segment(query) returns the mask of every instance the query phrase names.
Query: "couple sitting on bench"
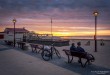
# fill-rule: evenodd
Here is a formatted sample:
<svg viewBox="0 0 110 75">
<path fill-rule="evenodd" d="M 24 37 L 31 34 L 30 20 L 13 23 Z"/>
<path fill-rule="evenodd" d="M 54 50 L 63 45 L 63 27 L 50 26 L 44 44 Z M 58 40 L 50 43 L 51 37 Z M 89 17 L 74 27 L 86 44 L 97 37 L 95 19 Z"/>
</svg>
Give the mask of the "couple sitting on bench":
<svg viewBox="0 0 110 75">
<path fill-rule="evenodd" d="M 81 46 L 81 42 L 79 42 L 78 41 L 77 46 L 76 48 L 74 43 L 73 42 L 70 48 L 70 51 L 76 51 L 81 52 L 85 52 L 85 51 Z"/>
<path fill-rule="evenodd" d="M 85 51 L 81 46 L 81 42 L 79 42 L 78 41 L 77 46 L 76 48 L 74 43 L 73 42 L 70 48 L 71 55 L 73 51 L 78 52 L 82 52 L 87 53 L 87 56 L 90 60 L 92 57 L 88 54 L 90 53 L 85 52 Z M 78 62 L 80 63 L 81 62 L 81 58 L 79 58 Z M 89 63 L 90 63 L 90 62 L 89 61 Z"/>
</svg>

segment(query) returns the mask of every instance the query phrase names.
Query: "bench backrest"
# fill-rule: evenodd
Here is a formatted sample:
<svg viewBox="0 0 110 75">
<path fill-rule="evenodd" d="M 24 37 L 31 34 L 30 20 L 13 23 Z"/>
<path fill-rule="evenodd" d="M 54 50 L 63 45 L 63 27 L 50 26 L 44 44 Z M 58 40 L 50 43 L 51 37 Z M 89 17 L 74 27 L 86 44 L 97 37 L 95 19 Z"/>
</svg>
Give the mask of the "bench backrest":
<svg viewBox="0 0 110 75">
<path fill-rule="evenodd" d="M 38 45 L 36 44 L 30 44 L 31 47 L 38 47 Z"/>
<path fill-rule="evenodd" d="M 86 58 L 87 57 L 87 53 L 85 52 L 79 52 L 74 51 L 70 52 L 72 56 L 81 57 L 82 58 Z"/>
<path fill-rule="evenodd" d="M 68 55 L 74 56 L 82 58 L 86 58 L 87 57 L 87 53 L 85 52 L 80 52 L 67 50 L 62 50 L 65 51 L 65 54 Z"/>
</svg>

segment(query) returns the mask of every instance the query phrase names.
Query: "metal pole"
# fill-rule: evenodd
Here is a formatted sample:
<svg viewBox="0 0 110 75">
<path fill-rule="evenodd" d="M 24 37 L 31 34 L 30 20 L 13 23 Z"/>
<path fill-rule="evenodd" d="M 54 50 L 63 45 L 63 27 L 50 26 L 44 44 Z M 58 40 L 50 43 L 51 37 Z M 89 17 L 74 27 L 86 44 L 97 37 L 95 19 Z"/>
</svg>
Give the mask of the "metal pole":
<svg viewBox="0 0 110 75">
<path fill-rule="evenodd" d="M 15 46 L 15 21 L 14 23 L 14 48 Z"/>
<path fill-rule="evenodd" d="M 52 28 L 52 17 L 51 20 L 51 32 L 52 38 L 51 39 L 53 40 Z"/>
<path fill-rule="evenodd" d="M 95 52 L 97 52 L 97 16 L 95 16 L 95 37 L 94 35 L 95 43 Z"/>
</svg>

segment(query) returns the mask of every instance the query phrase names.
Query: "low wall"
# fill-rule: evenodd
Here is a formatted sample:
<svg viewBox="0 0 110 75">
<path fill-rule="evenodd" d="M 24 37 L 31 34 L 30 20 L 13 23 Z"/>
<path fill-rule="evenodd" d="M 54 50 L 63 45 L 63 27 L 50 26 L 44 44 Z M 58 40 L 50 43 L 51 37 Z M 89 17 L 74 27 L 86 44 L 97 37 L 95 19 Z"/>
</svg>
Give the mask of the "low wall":
<svg viewBox="0 0 110 75">
<path fill-rule="evenodd" d="M 46 45 L 50 45 L 54 43 L 54 46 L 68 46 L 69 45 L 69 41 L 56 41 L 44 40 L 30 40 L 27 42 L 32 43 L 41 44 Z"/>
<path fill-rule="evenodd" d="M 0 44 L 3 44 L 4 43 L 4 39 L 0 39 Z"/>
</svg>

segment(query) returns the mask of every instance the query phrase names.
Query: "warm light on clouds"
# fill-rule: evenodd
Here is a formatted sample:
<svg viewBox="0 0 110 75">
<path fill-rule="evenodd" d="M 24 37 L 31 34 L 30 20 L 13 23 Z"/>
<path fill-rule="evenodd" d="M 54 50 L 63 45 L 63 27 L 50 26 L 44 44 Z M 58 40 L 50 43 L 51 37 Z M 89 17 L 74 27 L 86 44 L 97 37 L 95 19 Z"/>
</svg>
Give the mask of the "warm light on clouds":
<svg viewBox="0 0 110 75">
<path fill-rule="evenodd" d="M 97 34 L 102 36 L 106 36 L 106 35 L 110 36 L 110 30 L 99 30 Z"/>
<path fill-rule="evenodd" d="M 72 34 L 69 32 L 53 32 L 53 35 L 56 36 L 70 36 Z"/>
<path fill-rule="evenodd" d="M 94 34 L 95 28 L 93 12 L 95 10 L 99 11 L 97 27 L 98 35 L 110 35 L 110 0 L 12 0 L 0 0 L 0 31 L 3 31 L 5 28 L 10 27 L 12 28 L 13 27 L 13 23 L 12 22 L 13 18 L 16 18 L 17 22 L 16 23 L 16 27 L 22 28 L 24 27 L 30 31 L 35 31 L 36 33 L 47 34 L 51 34 L 51 17 L 52 19 L 52 33 L 56 36 L 93 36 Z"/>
<path fill-rule="evenodd" d="M 94 36 L 94 31 L 92 32 L 87 32 L 85 31 L 81 32 L 83 31 L 76 32 L 72 32 L 63 31 L 59 32 L 52 32 L 52 33 L 55 37 L 56 36 Z M 105 30 L 103 31 L 99 31 L 97 32 L 98 36 L 108 36 L 106 35 L 110 36 L 110 35 L 107 34 L 110 34 L 110 30 Z M 45 31 L 36 31 L 36 33 L 45 34 L 51 34 L 51 33 L 51 32 Z"/>
</svg>

